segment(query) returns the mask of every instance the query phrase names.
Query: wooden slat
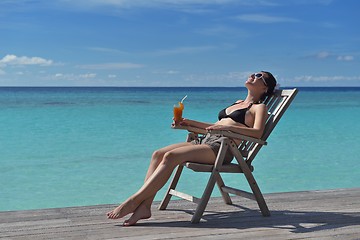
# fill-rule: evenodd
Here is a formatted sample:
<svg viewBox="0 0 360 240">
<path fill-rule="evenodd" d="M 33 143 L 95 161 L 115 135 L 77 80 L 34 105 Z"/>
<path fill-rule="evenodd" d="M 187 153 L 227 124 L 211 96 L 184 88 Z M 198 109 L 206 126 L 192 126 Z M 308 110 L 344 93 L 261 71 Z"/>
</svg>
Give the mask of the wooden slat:
<svg viewBox="0 0 360 240">
<path fill-rule="evenodd" d="M 243 197 L 248 199 L 255 200 L 256 200 L 254 194 L 241 190 L 226 186 L 222 187 L 221 189 L 224 191 L 228 193 L 235 194 L 235 195 Z"/>
<path fill-rule="evenodd" d="M 214 165 L 206 164 L 194 163 L 190 162 L 186 162 L 185 165 L 188 168 L 196 172 L 212 172 Z M 229 164 L 225 164 L 220 167 L 219 172 L 230 173 L 241 173 L 243 172 L 239 166 L 238 164 L 230 163 Z"/>
<path fill-rule="evenodd" d="M 191 195 L 181 192 L 171 189 L 169 193 L 172 195 L 183 199 L 194 203 L 199 203 L 199 198 L 197 198 Z"/>
</svg>

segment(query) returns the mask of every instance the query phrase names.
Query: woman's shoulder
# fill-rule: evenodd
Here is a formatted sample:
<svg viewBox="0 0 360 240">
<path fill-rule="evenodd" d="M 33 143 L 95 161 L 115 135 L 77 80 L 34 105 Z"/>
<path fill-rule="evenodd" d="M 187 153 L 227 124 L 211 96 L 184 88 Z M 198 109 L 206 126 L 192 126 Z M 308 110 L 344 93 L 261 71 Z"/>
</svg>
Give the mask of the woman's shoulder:
<svg viewBox="0 0 360 240">
<path fill-rule="evenodd" d="M 257 104 L 253 104 L 252 108 L 256 111 L 266 111 L 267 113 L 267 106 L 263 103 L 259 103 Z"/>
</svg>

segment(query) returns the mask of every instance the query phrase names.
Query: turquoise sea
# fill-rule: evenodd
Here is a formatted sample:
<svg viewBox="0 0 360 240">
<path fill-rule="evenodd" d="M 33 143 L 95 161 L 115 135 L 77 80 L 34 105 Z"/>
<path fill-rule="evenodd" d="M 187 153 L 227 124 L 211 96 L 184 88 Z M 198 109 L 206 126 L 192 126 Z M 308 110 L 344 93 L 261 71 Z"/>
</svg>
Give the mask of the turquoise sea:
<svg viewBox="0 0 360 240">
<path fill-rule="evenodd" d="M 1 87 L 0 92 L 0 211 L 117 203 L 124 200 L 142 185 L 152 151 L 168 144 L 185 140 L 187 132 L 180 130 L 172 130 L 170 126 L 172 119 L 172 108 L 183 96 L 188 95 L 185 104 L 184 117 L 209 122 L 216 122 L 218 110 L 246 96 L 245 88 L 94 88 Z M 275 192 L 360 187 L 360 88 L 300 88 L 298 95 L 270 137 L 268 146 L 263 148 L 254 162 L 254 174 L 262 191 L 266 193 Z M 179 186 L 198 196 L 203 188 L 208 175 L 186 171 Z M 226 176 L 225 181 L 241 185 L 248 189 L 243 177 Z M 166 187 L 157 195 L 156 200 L 161 200 Z M 216 190 L 213 196 L 220 196 Z"/>
</svg>

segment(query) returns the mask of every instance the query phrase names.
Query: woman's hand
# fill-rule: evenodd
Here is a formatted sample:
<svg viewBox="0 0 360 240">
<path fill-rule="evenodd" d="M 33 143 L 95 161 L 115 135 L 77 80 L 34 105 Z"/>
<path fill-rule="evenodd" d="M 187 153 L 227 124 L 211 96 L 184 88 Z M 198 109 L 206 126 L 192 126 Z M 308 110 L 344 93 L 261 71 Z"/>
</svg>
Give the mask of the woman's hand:
<svg viewBox="0 0 360 240">
<path fill-rule="evenodd" d="M 175 121 L 174 117 L 173 120 L 171 127 L 172 125 L 172 127 L 181 126 L 190 126 L 190 120 L 183 118 L 179 121 Z"/>
<path fill-rule="evenodd" d="M 231 130 L 231 126 L 216 124 L 217 125 L 212 125 L 206 128 L 207 131 L 216 130 Z"/>
<path fill-rule="evenodd" d="M 179 123 L 180 126 L 190 126 L 191 124 L 190 125 L 191 120 L 184 118 L 182 118 L 182 119 Z"/>
<path fill-rule="evenodd" d="M 214 125 L 213 124 L 202 122 L 197 121 L 184 118 L 182 118 L 181 121 L 176 121 L 174 120 L 172 124 L 172 128 L 191 129 L 193 130 L 191 131 L 198 131 L 198 133 L 206 133 L 206 128 L 212 125 Z M 197 130 L 194 129 L 196 128 Z"/>
</svg>

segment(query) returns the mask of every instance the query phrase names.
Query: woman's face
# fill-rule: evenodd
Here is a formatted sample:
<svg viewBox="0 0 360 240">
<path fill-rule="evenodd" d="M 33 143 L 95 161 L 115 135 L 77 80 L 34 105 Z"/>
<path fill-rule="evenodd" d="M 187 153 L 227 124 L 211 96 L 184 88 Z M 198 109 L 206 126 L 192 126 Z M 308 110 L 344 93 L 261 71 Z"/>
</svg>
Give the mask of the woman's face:
<svg viewBox="0 0 360 240">
<path fill-rule="evenodd" d="M 245 81 L 245 86 L 249 88 L 250 87 L 253 89 L 258 89 L 264 91 L 268 90 L 267 89 L 266 83 L 264 78 L 268 77 L 266 73 L 262 72 L 257 72 L 259 73 L 254 73 L 250 75 L 249 76 L 246 82 Z"/>
</svg>

